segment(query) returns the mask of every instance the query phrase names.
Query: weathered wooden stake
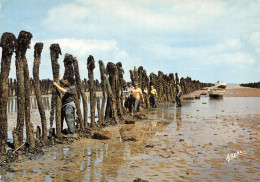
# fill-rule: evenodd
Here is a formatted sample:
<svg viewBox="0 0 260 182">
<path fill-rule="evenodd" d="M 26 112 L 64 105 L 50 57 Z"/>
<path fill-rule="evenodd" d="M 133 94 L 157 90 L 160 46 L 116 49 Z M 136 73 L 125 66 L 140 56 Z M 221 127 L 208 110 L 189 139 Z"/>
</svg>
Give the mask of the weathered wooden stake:
<svg viewBox="0 0 260 182">
<path fill-rule="evenodd" d="M 1 71 L 0 76 L 0 154 L 6 153 L 7 135 L 8 126 L 7 117 L 7 111 L 8 91 L 8 80 L 12 55 L 16 45 L 16 40 L 15 36 L 11 33 L 4 33 L 1 37 L 0 43 L 0 47 L 2 47 Z"/>
<path fill-rule="evenodd" d="M 87 60 L 87 63 L 88 75 L 90 86 L 89 84 L 90 89 L 89 87 L 90 97 L 90 102 L 91 118 L 91 125 L 93 129 L 95 126 L 95 110 L 96 94 L 94 88 L 94 75 L 93 71 L 95 67 L 95 63 L 94 58 L 92 55 L 90 55 Z"/>
<path fill-rule="evenodd" d="M 29 145 L 33 148 L 35 148 L 35 143 L 34 130 L 33 125 L 30 120 L 30 98 L 31 92 L 30 79 L 28 65 L 26 57 L 26 52 L 29 47 L 30 49 L 30 45 L 32 36 L 31 32 L 21 31 L 18 37 L 17 44 L 18 42 L 18 49 L 19 49 L 24 53 L 22 59 L 23 63 L 24 89 L 24 94 L 25 94 L 23 99 L 25 99 L 24 111 L 25 113 L 26 135 L 26 138 Z"/>
<path fill-rule="evenodd" d="M 51 116 L 50 121 L 53 117 L 54 119 L 54 112 L 55 110 L 56 130 L 56 134 L 58 138 L 62 137 L 61 128 L 61 100 L 60 93 L 56 87 L 54 86 L 53 85 L 52 98 L 51 107 L 52 111 L 51 112 Z M 52 66 L 53 76 L 53 81 L 58 83 L 59 85 L 59 69 L 60 67 L 58 61 L 59 55 L 61 55 L 61 50 L 59 46 L 59 44 L 51 44 L 50 49 L 50 53 Z"/>
<path fill-rule="evenodd" d="M 118 117 L 117 110 L 116 96 L 114 95 L 115 91 L 116 83 L 116 73 L 117 69 L 115 64 L 111 62 L 108 62 L 107 67 L 107 69 L 106 69 L 109 74 L 109 78 L 105 75 L 103 75 L 107 78 L 105 79 L 107 86 L 107 93 L 108 97 L 107 100 L 107 104 L 105 116 L 105 119 L 114 118 L 114 119 L 117 125 L 118 121 Z"/>
<path fill-rule="evenodd" d="M 14 150 L 16 150 L 19 146 L 19 142 L 16 128 L 14 126 L 13 132 L 12 130 L 13 140 Z"/>
<path fill-rule="evenodd" d="M 112 112 L 112 117 L 117 125 L 119 122 L 117 114 L 116 101 L 115 97 L 112 91 L 112 89 L 110 85 L 108 77 L 107 78 L 106 74 L 104 74 L 105 78 L 106 78 L 105 81 L 107 85 L 108 98 L 110 101 L 108 102 L 112 105 L 110 106 L 112 109 L 111 114 Z"/>
<path fill-rule="evenodd" d="M 37 126 L 36 131 L 36 140 L 39 141 L 41 140 L 41 130 L 40 126 Z"/>
<path fill-rule="evenodd" d="M 74 57 L 70 54 L 66 53 L 64 59 L 64 64 L 65 70 L 64 75 L 63 77 L 65 81 L 69 75 L 70 76 L 74 77 L 73 58 Z M 80 104 L 80 94 L 77 85 L 75 87 L 74 102 L 76 106 L 76 111 L 78 119 L 79 124 L 81 125 L 83 122 L 82 114 Z"/>
<path fill-rule="evenodd" d="M 107 99 L 106 96 L 107 88 L 105 79 L 106 79 L 104 75 L 105 75 L 106 71 L 103 63 L 101 59 L 99 62 L 100 73 L 101 79 L 102 95 L 104 96 L 102 97 L 101 112 L 101 118 L 100 125 L 103 125 L 104 123 L 104 115 L 106 99 Z"/>
<path fill-rule="evenodd" d="M 125 108 L 123 106 L 123 84 L 124 80 L 123 77 L 124 71 L 122 67 L 122 63 L 120 62 L 119 61 L 116 65 L 117 69 L 116 86 L 116 93 L 117 103 L 118 115 L 122 117 L 123 116 L 125 112 Z"/>
<path fill-rule="evenodd" d="M 46 143 L 47 141 L 47 124 L 45 112 L 44 107 L 42 101 L 42 97 L 40 88 L 39 73 L 39 67 L 41 59 L 41 54 L 43 47 L 43 43 L 36 43 L 34 47 L 34 61 L 33 70 L 35 93 L 37 101 L 37 103 L 41 119 L 42 129 L 42 137 L 43 143 Z"/>
<path fill-rule="evenodd" d="M 73 57 L 73 62 L 75 74 L 76 84 L 77 82 L 77 87 L 80 92 L 83 102 L 83 104 L 84 120 L 85 121 L 80 123 L 80 128 L 82 129 L 87 128 L 88 122 L 87 124 L 88 116 L 88 112 L 87 97 L 84 91 L 84 89 L 82 85 L 82 80 L 81 82 L 80 76 L 78 64 L 78 61 L 76 57 Z"/>
</svg>

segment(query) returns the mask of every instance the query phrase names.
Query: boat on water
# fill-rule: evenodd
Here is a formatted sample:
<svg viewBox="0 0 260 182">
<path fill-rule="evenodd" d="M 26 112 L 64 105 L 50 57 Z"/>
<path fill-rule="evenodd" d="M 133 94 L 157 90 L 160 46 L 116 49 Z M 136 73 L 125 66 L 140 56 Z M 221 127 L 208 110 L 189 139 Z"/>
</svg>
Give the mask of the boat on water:
<svg viewBox="0 0 260 182">
<path fill-rule="evenodd" d="M 209 88 L 208 91 L 209 96 L 213 98 L 219 98 L 223 97 L 225 93 L 225 89 L 227 85 L 227 84 L 220 81 L 217 81 L 214 87 L 213 88 Z"/>
<path fill-rule="evenodd" d="M 225 89 L 227 85 L 227 84 L 220 81 L 217 81 L 215 85 L 216 88 L 220 88 Z"/>
</svg>

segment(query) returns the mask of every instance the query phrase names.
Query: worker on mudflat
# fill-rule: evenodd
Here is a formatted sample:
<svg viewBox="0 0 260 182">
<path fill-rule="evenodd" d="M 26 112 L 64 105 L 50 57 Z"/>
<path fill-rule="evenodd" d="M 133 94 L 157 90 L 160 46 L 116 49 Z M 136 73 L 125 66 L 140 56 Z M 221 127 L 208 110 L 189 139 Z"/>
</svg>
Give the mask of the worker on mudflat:
<svg viewBox="0 0 260 182">
<path fill-rule="evenodd" d="M 125 98 L 124 107 L 130 111 L 131 113 L 132 106 L 134 101 L 133 94 L 131 92 L 127 92 L 125 95 Z M 133 88 L 131 81 L 130 83 L 129 81 L 128 86 L 126 86 L 125 91 L 128 91 L 134 89 L 134 86 Z"/>
<path fill-rule="evenodd" d="M 72 76 L 68 76 L 64 82 L 64 80 L 60 78 L 60 74 L 59 76 L 60 84 L 61 82 L 64 86 L 64 88 L 60 86 L 55 82 L 53 84 L 57 89 L 63 93 L 62 99 L 61 118 L 61 129 L 63 129 L 63 124 L 64 118 L 65 118 L 68 128 L 69 132 L 71 133 L 66 136 L 70 136 L 70 134 L 74 134 L 75 132 L 75 120 L 74 116 L 75 108 L 74 98 L 75 90 L 75 85 L 74 87 L 75 80 Z"/>
<path fill-rule="evenodd" d="M 150 101 L 153 108 L 156 108 L 157 107 L 156 103 L 157 99 L 157 92 L 155 88 L 153 87 L 155 86 L 151 86 L 151 90 Z"/>
<path fill-rule="evenodd" d="M 181 107 L 181 98 L 182 92 L 181 88 L 179 84 L 177 84 L 177 88 L 176 89 L 177 93 L 176 98 L 176 107 Z"/>
<path fill-rule="evenodd" d="M 134 112 L 138 112 L 139 110 L 139 106 L 140 100 L 141 98 L 144 103 L 143 93 L 142 95 L 142 91 L 139 87 L 138 89 L 138 85 L 136 82 L 135 87 L 136 88 L 126 91 L 122 91 L 127 93 L 130 92 L 133 94 L 134 102 Z"/>
<path fill-rule="evenodd" d="M 148 104 L 147 99 L 149 99 L 148 90 L 147 86 L 145 86 L 143 92 L 145 102 L 143 103 L 146 105 L 146 109 L 148 107 L 147 104 L 147 102 Z"/>
</svg>

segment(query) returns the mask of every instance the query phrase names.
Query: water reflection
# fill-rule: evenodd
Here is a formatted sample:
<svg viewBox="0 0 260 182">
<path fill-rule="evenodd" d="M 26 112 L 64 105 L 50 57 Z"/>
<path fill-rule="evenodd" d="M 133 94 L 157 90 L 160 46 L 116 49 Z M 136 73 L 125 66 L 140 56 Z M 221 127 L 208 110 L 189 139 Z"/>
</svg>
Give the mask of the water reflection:
<svg viewBox="0 0 260 182">
<path fill-rule="evenodd" d="M 12 113 L 17 112 L 17 98 L 15 97 L 10 97 L 8 98 L 7 109 L 8 113 Z M 42 101 L 45 111 L 49 111 L 51 107 L 51 96 L 43 96 L 42 99 Z M 30 97 L 30 108 L 33 109 L 38 109 L 37 101 L 36 97 L 32 96 L 34 97 Z"/>
<path fill-rule="evenodd" d="M 177 108 L 176 112 L 176 116 L 177 126 L 176 130 L 179 131 L 182 125 L 181 111 L 181 108 Z"/>
</svg>

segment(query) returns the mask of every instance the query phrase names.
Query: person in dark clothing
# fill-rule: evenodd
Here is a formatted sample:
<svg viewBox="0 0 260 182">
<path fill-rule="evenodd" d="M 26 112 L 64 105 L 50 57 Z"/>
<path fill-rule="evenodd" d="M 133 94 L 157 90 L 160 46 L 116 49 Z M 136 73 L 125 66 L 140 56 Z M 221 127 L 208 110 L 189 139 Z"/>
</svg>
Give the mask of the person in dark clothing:
<svg viewBox="0 0 260 182">
<path fill-rule="evenodd" d="M 176 98 L 176 107 L 181 107 L 181 98 L 182 92 L 181 88 L 179 84 L 177 84 L 177 88 L 176 89 L 177 93 Z"/>
<path fill-rule="evenodd" d="M 130 113 L 133 107 L 134 100 L 133 95 L 131 92 L 129 92 L 125 94 L 125 99 L 124 106 L 127 110 L 128 108 L 128 110 Z M 129 91 L 130 90 L 135 88 L 131 85 L 133 84 L 129 82 L 128 86 L 125 88 L 125 91 Z"/>
<path fill-rule="evenodd" d="M 72 76 L 68 76 L 65 81 L 62 79 L 60 79 L 60 75 L 59 74 L 60 83 L 64 85 L 64 88 L 60 86 L 55 82 L 52 84 L 55 86 L 63 93 L 62 101 L 61 116 L 61 129 L 63 129 L 63 125 L 64 119 L 65 118 L 70 134 L 74 134 L 75 132 L 75 120 L 74 116 L 75 108 L 74 98 L 75 90 L 75 85 L 74 87 L 75 80 Z"/>
</svg>

